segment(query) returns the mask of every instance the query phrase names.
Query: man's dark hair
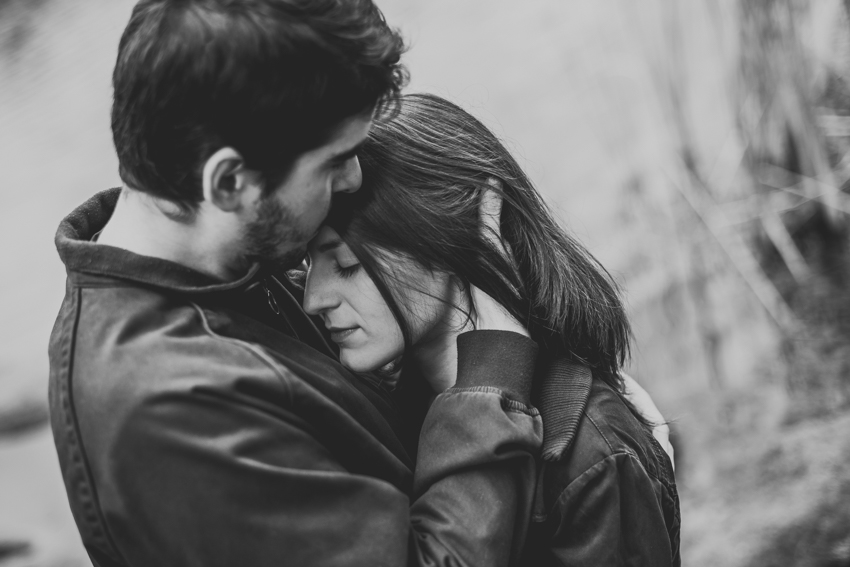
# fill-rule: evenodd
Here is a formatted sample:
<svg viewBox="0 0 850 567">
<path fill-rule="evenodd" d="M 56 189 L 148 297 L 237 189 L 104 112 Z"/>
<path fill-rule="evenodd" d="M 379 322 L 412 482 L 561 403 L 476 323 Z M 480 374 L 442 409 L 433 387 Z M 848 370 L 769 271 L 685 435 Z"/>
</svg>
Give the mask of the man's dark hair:
<svg viewBox="0 0 850 567">
<path fill-rule="evenodd" d="M 135 7 L 121 41 L 113 77 L 114 95 L 112 126 L 122 180 L 130 187 L 174 202 L 189 212 L 202 199 L 201 174 L 204 162 L 218 149 L 229 145 L 241 153 L 248 168 L 265 173 L 268 182 L 281 179 L 298 156 L 325 143 L 342 121 L 377 106 L 380 113 L 390 109 L 407 76 L 399 61 L 405 45 L 398 33 L 390 28 L 372 0 L 141 0 Z"/>
</svg>

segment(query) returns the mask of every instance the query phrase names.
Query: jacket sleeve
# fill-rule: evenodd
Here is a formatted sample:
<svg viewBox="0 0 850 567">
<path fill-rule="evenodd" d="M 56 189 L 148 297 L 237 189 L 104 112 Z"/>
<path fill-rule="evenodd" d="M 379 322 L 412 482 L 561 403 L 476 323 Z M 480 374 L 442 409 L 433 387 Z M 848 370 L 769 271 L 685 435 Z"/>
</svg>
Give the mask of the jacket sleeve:
<svg viewBox="0 0 850 567">
<path fill-rule="evenodd" d="M 556 516 L 558 526 L 550 542 L 550 549 L 563 565 L 574 567 L 598 567 L 630 565 L 666 567 L 678 565 L 678 542 L 671 542 L 663 511 L 658 503 L 665 498 L 663 486 L 647 474 L 637 457 L 625 452 L 611 455 L 589 469 L 570 484 L 563 492 L 550 516 Z"/>
<path fill-rule="evenodd" d="M 326 443 L 319 442 L 309 420 L 295 412 L 270 412 L 209 392 L 187 398 L 180 395 L 159 397 L 138 417 L 124 441 L 134 457 L 118 459 L 113 477 L 119 485 L 109 502 L 120 502 L 121 510 L 103 512 L 122 559 L 130 565 L 240 566 L 402 566 L 406 565 L 507 566 L 521 546 L 530 513 L 535 473 L 534 459 L 542 439 L 542 422 L 516 385 L 531 377 L 536 351 L 520 335 L 470 343 L 478 357 L 469 368 L 469 357 L 461 353 L 458 386 L 436 397 L 423 428 L 412 497 L 378 477 L 348 472 Z"/>
</svg>

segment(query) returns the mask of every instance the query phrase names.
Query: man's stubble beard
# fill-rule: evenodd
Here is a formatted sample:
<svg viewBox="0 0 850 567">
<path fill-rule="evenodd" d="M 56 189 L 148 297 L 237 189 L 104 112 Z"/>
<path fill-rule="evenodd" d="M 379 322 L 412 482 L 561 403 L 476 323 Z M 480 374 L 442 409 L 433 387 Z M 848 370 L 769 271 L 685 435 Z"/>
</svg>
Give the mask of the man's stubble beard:
<svg viewBox="0 0 850 567">
<path fill-rule="evenodd" d="M 246 227 L 244 237 L 244 256 L 250 263 L 257 262 L 274 271 L 284 271 L 297 267 L 306 255 L 306 243 L 313 235 L 298 225 L 297 216 L 274 198 L 263 198 L 259 204 L 257 218 Z"/>
</svg>

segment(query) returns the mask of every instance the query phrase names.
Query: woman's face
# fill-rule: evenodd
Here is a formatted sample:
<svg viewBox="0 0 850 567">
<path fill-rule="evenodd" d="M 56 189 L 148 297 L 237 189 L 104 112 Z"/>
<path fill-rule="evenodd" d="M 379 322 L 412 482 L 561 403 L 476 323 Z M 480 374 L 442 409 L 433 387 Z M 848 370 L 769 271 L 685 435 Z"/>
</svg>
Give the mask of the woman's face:
<svg viewBox="0 0 850 567">
<path fill-rule="evenodd" d="M 339 345 L 341 363 L 355 372 L 369 371 L 382 367 L 402 354 L 405 346 L 401 329 L 382 295 L 357 258 L 332 228 L 324 226 L 309 244 L 308 251 L 310 261 L 305 290 L 304 308 L 307 313 L 321 317 L 333 340 Z M 389 279 L 400 294 L 395 294 L 410 329 L 412 343 L 416 345 L 438 337 L 451 317 L 454 286 L 447 275 L 428 271 L 411 260 L 389 255 L 392 264 L 383 266 L 393 274 Z"/>
</svg>

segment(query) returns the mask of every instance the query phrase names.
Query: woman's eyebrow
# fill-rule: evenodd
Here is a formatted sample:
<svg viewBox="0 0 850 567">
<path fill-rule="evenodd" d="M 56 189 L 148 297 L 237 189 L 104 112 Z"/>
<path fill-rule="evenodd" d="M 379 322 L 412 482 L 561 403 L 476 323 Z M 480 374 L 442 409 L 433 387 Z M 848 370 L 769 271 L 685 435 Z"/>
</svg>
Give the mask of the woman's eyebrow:
<svg viewBox="0 0 850 567">
<path fill-rule="evenodd" d="M 344 162 L 356 156 L 358 152 L 362 149 L 364 142 L 360 142 L 355 146 L 348 150 L 335 155 L 330 158 L 332 161 L 340 163 Z"/>
<path fill-rule="evenodd" d="M 342 244 L 342 241 L 338 239 L 334 239 L 317 246 L 317 252 L 324 253 L 337 248 Z"/>
</svg>

